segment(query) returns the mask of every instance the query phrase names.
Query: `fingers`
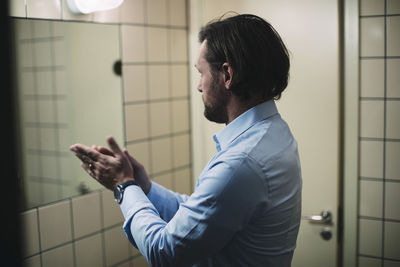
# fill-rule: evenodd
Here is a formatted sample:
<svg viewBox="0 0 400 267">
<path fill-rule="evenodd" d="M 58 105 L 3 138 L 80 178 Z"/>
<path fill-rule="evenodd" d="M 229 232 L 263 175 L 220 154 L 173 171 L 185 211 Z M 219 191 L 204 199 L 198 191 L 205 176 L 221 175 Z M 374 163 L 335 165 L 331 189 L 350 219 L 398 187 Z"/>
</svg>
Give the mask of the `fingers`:
<svg viewBox="0 0 400 267">
<path fill-rule="evenodd" d="M 100 153 L 98 152 L 94 149 L 89 147 L 82 144 L 75 144 L 70 147 L 70 150 L 74 152 L 77 156 L 80 156 L 84 158 L 88 158 L 90 160 L 96 161 L 98 158 Z"/>
<path fill-rule="evenodd" d="M 123 156 L 123 152 L 121 150 L 119 146 L 113 137 L 109 137 L 108 136 L 107 141 L 113 153 L 118 154 L 118 155 Z"/>
</svg>

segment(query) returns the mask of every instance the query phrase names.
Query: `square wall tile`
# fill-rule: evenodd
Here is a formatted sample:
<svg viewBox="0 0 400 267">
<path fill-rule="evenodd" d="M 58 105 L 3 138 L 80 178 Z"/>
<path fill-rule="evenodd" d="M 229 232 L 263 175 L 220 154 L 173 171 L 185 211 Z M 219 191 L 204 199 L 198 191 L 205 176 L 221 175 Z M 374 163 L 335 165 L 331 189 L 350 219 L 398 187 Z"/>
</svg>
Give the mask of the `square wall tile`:
<svg viewBox="0 0 400 267">
<path fill-rule="evenodd" d="M 39 208 L 39 224 L 41 245 L 41 249 L 44 250 L 54 247 L 72 240 L 71 221 L 71 212 L 70 201 L 66 200 L 52 205 L 44 206 Z"/>
<path fill-rule="evenodd" d="M 400 181 L 400 166 L 399 162 L 400 154 L 400 142 L 386 142 L 386 178 L 389 179 L 399 179 Z"/>
<path fill-rule="evenodd" d="M 188 61 L 188 47 L 187 49 L 188 35 L 187 30 L 181 29 L 171 29 L 170 32 L 170 41 L 171 61 L 174 62 L 184 62 Z"/>
<path fill-rule="evenodd" d="M 396 0 L 387 0 L 387 14 L 400 14 L 400 1 Z"/>
<path fill-rule="evenodd" d="M 147 13 L 147 22 L 148 24 L 159 25 L 167 25 L 167 10 L 168 12 L 167 4 L 167 0 L 148 0 L 146 1 L 147 7 L 146 9 Z"/>
<path fill-rule="evenodd" d="M 27 17 L 30 18 L 57 19 L 61 19 L 61 0 L 26 0 L 27 10 Z"/>
<path fill-rule="evenodd" d="M 187 11 L 186 0 L 169 0 L 169 24 L 175 26 L 187 26 Z"/>
<path fill-rule="evenodd" d="M 166 62 L 169 60 L 168 53 L 168 44 L 167 29 L 163 28 L 149 27 L 147 29 L 147 37 L 148 57 L 148 61 L 151 62 Z"/>
<path fill-rule="evenodd" d="M 400 101 L 387 101 L 387 108 L 386 115 L 387 113 L 386 130 L 386 136 L 387 138 L 391 138 L 400 139 L 400 121 L 399 117 L 400 111 Z"/>
<path fill-rule="evenodd" d="M 173 132 L 177 132 L 188 131 L 189 129 L 189 101 L 187 100 L 176 100 L 172 102 L 172 123 L 173 129 L 172 127 Z"/>
<path fill-rule="evenodd" d="M 23 262 L 22 262 L 24 267 L 41 267 L 41 262 L 40 255 L 36 255 L 38 256 L 34 256 L 23 260 Z"/>
<path fill-rule="evenodd" d="M 36 80 L 37 94 L 40 95 L 49 95 L 53 93 L 53 73 L 50 71 L 39 71 L 35 73 L 36 75 Z"/>
<path fill-rule="evenodd" d="M 360 18 L 360 33 L 361 37 L 360 44 L 360 55 L 365 57 L 366 56 L 384 56 L 384 18 Z"/>
<path fill-rule="evenodd" d="M 152 169 L 152 173 L 157 173 L 163 171 L 168 170 L 172 168 L 172 159 L 171 154 L 172 156 L 171 145 L 171 138 L 160 138 L 162 139 L 157 139 L 152 141 L 151 144 L 151 149 Z"/>
<path fill-rule="evenodd" d="M 190 168 L 186 168 L 184 169 L 175 171 L 174 174 L 174 181 L 175 191 L 179 193 L 189 195 L 193 192 L 191 182 L 192 176 L 191 178 L 191 173 Z"/>
<path fill-rule="evenodd" d="M 67 244 L 67 245 L 53 249 L 49 251 L 44 252 L 42 255 L 42 267 L 55 267 L 53 266 L 62 267 L 74 267 L 73 251 L 72 244 Z"/>
<path fill-rule="evenodd" d="M 120 8 L 120 19 L 121 23 L 137 23 L 144 24 L 145 20 L 144 16 L 145 12 L 144 1 L 146 0 L 124 0 Z"/>
<path fill-rule="evenodd" d="M 400 98 L 400 85 L 399 87 L 400 81 L 400 59 L 387 59 L 387 97 L 389 97 Z"/>
<path fill-rule="evenodd" d="M 74 238 L 78 238 L 92 233 L 101 230 L 101 202 L 100 193 L 96 192 L 78 197 L 72 199 L 72 210 L 73 218 L 74 234 Z"/>
<path fill-rule="evenodd" d="M 398 222 L 385 222 L 385 236 L 384 253 L 384 257 L 392 259 L 400 260 L 400 255 L 399 251 L 400 245 L 400 223 Z"/>
<path fill-rule="evenodd" d="M 149 136 L 149 127 L 148 122 L 149 124 L 148 115 L 147 104 L 136 104 L 132 105 L 125 105 L 125 117 L 126 137 L 127 141 L 129 141 L 146 138 Z"/>
<path fill-rule="evenodd" d="M 150 145 L 149 147 L 149 142 L 145 141 L 146 142 L 142 142 L 130 144 L 127 145 L 127 149 L 130 155 L 136 159 L 139 163 L 143 165 L 147 172 L 151 172 L 150 165 L 150 157 L 149 151 Z"/>
<path fill-rule="evenodd" d="M 169 189 L 174 191 L 174 189 L 172 173 L 164 173 L 166 174 L 158 175 L 152 178 L 153 181 Z"/>
<path fill-rule="evenodd" d="M 359 256 L 358 259 L 359 260 L 358 267 L 382 267 L 381 262 L 382 264 L 382 260 L 380 259 L 375 258 L 371 258 Z"/>
<path fill-rule="evenodd" d="M 390 56 L 400 56 L 400 16 L 396 16 L 392 17 L 387 17 L 387 55 Z"/>
<path fill-rule="evenodd" d="M 146 60 L 145 32 L 145 28 L 143 26 L 121 25 L 122 41 L 122 56 L 123 62 L 145 62 Z"/>
<path fill-rule="evenodd" d="M 361 97 L 384 97 L 384 59 L 361 59 L 360 62 L 360 67 L 361 77 L 360 81 L 361 91 Z"/>
<path fill-rule="evenodd" d="M 152 65 L 148 67 L 149 75 L 149 95 L 150 99 L 164 99 L 169 97 L 170 96 L 169 83 L 170 85 L 169 78 L 169 69 L 167 65 Z"/>
<path fill-rule="evenodd" d="M 52 151 L 56 151 L 56 139 L 58 139 L 57 130 L 52 128 L 40 128 L 40 135 L 41 143 L 40 141 L 41 149 L 43 150 Z"/>
<path fill-rule="evenodd" d="M 79 240 L 75 242 L 75 248 L 76 266 L 78 267 L 99 266 L 103 266 L 104 259 L 103 250 L 103 240 L 101 234 L 95 234 L 97 235 L 90 236 L 86 238 Z"/>
<path fill-rule="evenodd" d="M 189 78 L 188 70 L 188 66 L 186 65 L 174 65 L 170 66 L 171 70 L 171 91 L 172 97 L 176 97 L 187 96 L 189 95 L 189 91 L 188 76 Z"/>
<path fill-rule="evenodd" d="M 360 141 L 360 176 L 364 177 L 381 178 L 383 177 L 383 142 L 379 141 Z"/>
<path fill-rule="evenodd" d="M 24 141 L 24 145 L 26 149 L 40 149 L 40 134 L 39 134 L 41 129 L 39 128 L 25 128 L 23 129 Z"/>
<path fill-rule="evenodd" d="M 123 221 L 124 223 L 124 218 L 121 210 L 114 198 L 113 192 L 110 190 L 105 190 L 101 193 L 102 197 L 103 217 L 104 224 L 104 228 L 105 228 L 119 224 L 122 226 Z"/>
<path fill-rule="evenodd" d="M 123 74 L 124 96 L 124 102 L 137 101 L 143 101 L 147 99 L 147 81 L 146 66 L 142 66 L 123 65 Z"/>
<path fill-rule="evenodd" d="M 150 115 L 151 135 L 154 136 L 159 136 L 169 134 L 171 131 L 171 112 L 170 103 L 168 102 L 156 102 L 154 103 L 150 103 Z"/>
<path fill-rule="evenodd" d="M 52 36 L 51 29 L 52 22 L 51 22 L 44 20 L 34 20 L 33 22 L 32 20 L 33 28 L 33 37 L 36 38 L 46 38 Z"/>
<path fill-rule="evenodd" d="M 361 254 L 373 256 L 380 257 L 382 253 L 382 222 L 380 221 L 360 219 L 359 222 L 359 253 Z"/>
<path fill-rule="evenodd" d="M 51 55 L 52 47 L 50 42 L 37 42 L 35 43 L 34 44 L 34 53 L 33 58 L 34 56 L 34 62 L 36 67 L 47 67 L 52 66 L 52 59 Z"/>
<path fill-rule="evenodd" d="M 385 11 L 384 1 L 380 0 L 360 0 L 360 14 L 361 16 L 374 15 L 382 15 L 386 12 Z"/>
<path fill-rule="evenodd" d="M 386 199 L 385 200 L 385 217 L 389 219 L 400 220 L 400 210 L 399 206 L 400 200 L 400 183 L 386 182 L 385 187 L 386 185 L 385 195 Z"/>
<path fill-rule="evenodd" d="M 14 1 L 9 1 L 9 15 L 15 17 L 26 17 L 25 0 L 12 0 Z"/>
<path fill-rule="evenodd" d="M 118 226 L 120 227 L 115 227 L 104 232 L 105 244 L 105 250 L 106 266 L 110 266 L 122 261 L 129 259 L 129 248 L 130 244 L 128 240 L 123 231 L 122 226 Z"/>
<path fill-rule="evenodd" d="M 173 136 L 173 151 L 174 167 L 186 166 L 186 165 L 190 164 L 190 146 L 189 134 L 175 136 Z"/>
<path fill-rule="evenodd" d="M 360 115 L 360 137 L 384 138 L 384 101 L 370 101 L 362 100 L 360 103 L 361 114 Z"/>
<path fill-rule="evenodd" d="M 30 256 L 39 252 L 39 234 L 37 213 L 37 209 L 33 209 L 28 211 L 23 212 L 20 216 L 22 228 L 23 241 L 22 244 L 22 257 L 24 258 Z"/>
<path fill-rule="evenodd" d="M 383 183 L 374 181 L 360 181 L 359 184 L 360 185 L 359 190 L 360 194 L 359 205 L 359 215 L 373 217 L 382 218 L 383 206 L 382 207 L 383 195 Z"/>
</svg>

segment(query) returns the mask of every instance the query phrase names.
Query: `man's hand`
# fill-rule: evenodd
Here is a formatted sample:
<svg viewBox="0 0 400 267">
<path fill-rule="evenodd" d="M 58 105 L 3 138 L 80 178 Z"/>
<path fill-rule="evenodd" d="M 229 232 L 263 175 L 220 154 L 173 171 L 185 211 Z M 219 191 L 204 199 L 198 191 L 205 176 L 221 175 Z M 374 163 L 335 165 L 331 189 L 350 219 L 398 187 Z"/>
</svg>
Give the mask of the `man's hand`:
<svg viewBox="0 0 400 267">
<path fill-rule="evenodd" d="M 118 145 L 113 137 L 110 137 L 106 139 L 111 150 L 105 149 L 108 151 L 99 151 L 94 147 L 91 148 L 82 144 L 75 144 L 70 147 L 70 150 L 82 161 L 81 165 L 89 174 L 92 177 L 108 189 L 113 190 L 117 185 L 130 180 L 134 180 L 134 171 L 127 153 L 123 152 Z"/>
</svg>

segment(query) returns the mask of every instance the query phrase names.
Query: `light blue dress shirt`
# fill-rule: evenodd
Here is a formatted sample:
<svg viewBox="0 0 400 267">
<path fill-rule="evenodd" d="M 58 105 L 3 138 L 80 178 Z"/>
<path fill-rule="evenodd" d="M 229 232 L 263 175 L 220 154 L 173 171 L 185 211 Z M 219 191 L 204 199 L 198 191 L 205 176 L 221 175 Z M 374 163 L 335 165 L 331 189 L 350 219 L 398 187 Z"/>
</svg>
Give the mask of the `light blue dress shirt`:
<svg viewBox="0 0 400 267">
<path fill-rule="evenodd" d="M 131 243 L 136 246 L 152 266 L 262 266 L 285 267 L 290 266 L 297 239 L 301 212 L 301 191 L 302 183 L 300 165 L 296 142 L 292 135 L 288 126 L 281 117 L 276 109 L 275 102 L 271 100 L 258 105 L 243 113 L 214 136 L 218 152 L 208 163 L 199 177 L 194 192 L 191 196 L 183 195 L 171 191 L 154 182 L 147 197 L 138 186 L 130 186 L 126 188 L 121 208 L 125 218 L 124 231 Z"/>
</svg>

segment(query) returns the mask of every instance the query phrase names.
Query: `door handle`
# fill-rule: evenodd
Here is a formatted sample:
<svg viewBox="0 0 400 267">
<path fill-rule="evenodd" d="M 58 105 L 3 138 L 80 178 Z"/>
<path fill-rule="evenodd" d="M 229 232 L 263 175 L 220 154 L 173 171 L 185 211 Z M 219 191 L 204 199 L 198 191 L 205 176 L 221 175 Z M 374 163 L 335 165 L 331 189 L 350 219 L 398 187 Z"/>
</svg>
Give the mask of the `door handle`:
<svg viewBox="0 0 400 267">
<path fill-rule="evenodd" d="M 308 220 L 311 223 L 315 224 L 332 225 L 332 216 L 331 212 L 327 211 L 322 211 L 320 215 L 302 216 L 302 219 Z"/>
</svg>

